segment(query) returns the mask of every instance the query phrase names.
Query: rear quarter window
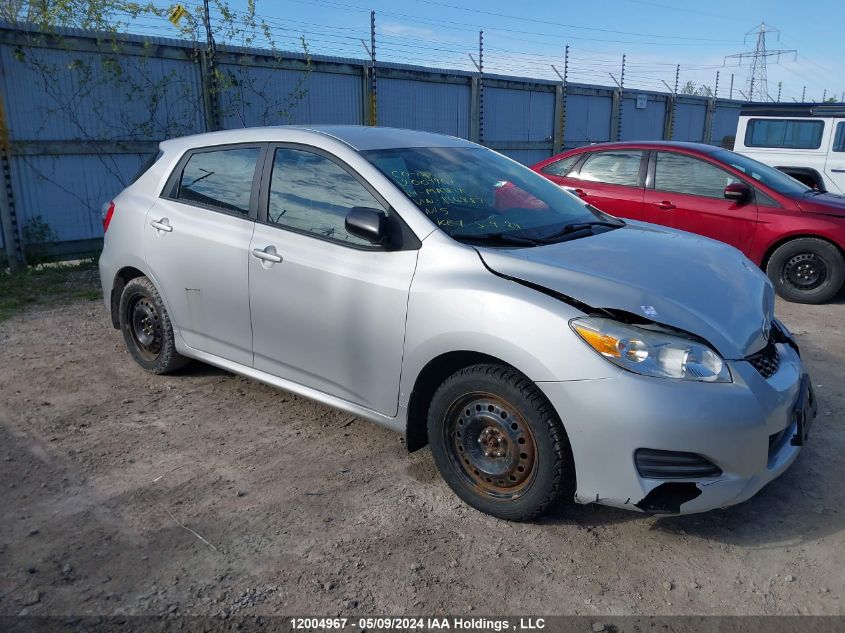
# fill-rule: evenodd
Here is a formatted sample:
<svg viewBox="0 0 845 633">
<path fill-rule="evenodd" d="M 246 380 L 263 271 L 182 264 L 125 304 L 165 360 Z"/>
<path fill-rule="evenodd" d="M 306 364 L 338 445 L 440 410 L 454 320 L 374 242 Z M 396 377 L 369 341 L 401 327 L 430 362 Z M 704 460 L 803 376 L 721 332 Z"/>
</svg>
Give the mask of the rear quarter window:
<svg viewBox="0 0 845 633">
<path fill-rule="evenodd" d="M 845 121 L 837 123 L 833 147 L 833 152 L 845 152 Z"/>
<path fill-rule="evenodd" d="M 141 178 L 159 159 L 163 154 L 163 153 L 160 149 L 157 153 L 146 158 L 137 172 L 130 182 L 129 185 L 133 184 Z"/>
<path fill-rule="evenodd" d="M 750 119 L 747 124 L 745 142 L 745 147 L 796 149 L 818 149 L 821 145 L 825 122 L 816 120 L 776 119 Z"/>
</svg>

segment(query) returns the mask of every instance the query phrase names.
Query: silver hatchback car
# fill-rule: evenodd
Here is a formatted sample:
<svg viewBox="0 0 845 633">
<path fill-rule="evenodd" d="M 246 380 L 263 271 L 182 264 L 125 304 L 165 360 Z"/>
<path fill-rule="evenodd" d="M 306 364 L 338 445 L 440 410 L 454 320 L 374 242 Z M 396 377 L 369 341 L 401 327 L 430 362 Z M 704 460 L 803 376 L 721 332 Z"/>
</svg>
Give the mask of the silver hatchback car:
<svg viewBox="0 0 845 633">
<path fill-rule="evenodd" d="M 105 246 L 99 264 L 106 304 L 134 359 L 147 370 L 166 374 L 194 358 L 347 411 L 404 434 L 409 451 L 429 444 L 437 467 L 455 493 L 478 510 L 509 520 L 531 519 L 563 499 L 655 513 L 692 513 L 742 502 L 788 468 L 804 443 L 817 406 L 793 336 L 773 317 L 773 287 L 758 268 L 732 247 L 683 232 L 608 216 L 508 158 L 465 140 L 428 133 L 382 128 L 331 126 L 257 128 L 206 134 L 162 142 L 157 158 L 104 210 Z"/>
</svg>

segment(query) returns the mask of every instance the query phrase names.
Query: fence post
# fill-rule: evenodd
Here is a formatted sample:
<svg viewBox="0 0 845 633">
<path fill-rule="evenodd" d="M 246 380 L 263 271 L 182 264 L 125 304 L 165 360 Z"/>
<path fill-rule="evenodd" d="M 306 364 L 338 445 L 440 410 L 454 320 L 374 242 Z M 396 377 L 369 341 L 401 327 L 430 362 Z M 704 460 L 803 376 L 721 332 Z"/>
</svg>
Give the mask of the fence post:
<svg viewBox="0 0 845 633">
<path fill-rule="evenodd" d="M 667 94 L 666 103 L 666 108 L 664 120 L 663 135 L 663 140 L 671 140 L 673 132 L 674 126 L 675 94 Z"/>
<path fill-rule="evenodd" d="M 621 129 L 620 123 L 621 113 L 621 88 L 618 87 L 613 89 L 612 96 L 611 112 L 610 139 L 612 140 L 619 141 Z"/>
<path fill-rule="evenodd" d="M 563 136 L 564 88 L 562 84 L 555 85 L 555 91 L 553 137 L 553 154 L 557 154 L 562 151 L 563 141 Z"/>
<path fill-rule="evenodd" d="M 369 67 L 366 62 L 361 62 L 361 69 L 362 91 L 361 125 L 369 125 L 369 116 L 371 100 L 370 86 Z"/>
<path fill-rule="evenodd" d="M 11 175 L 11 150 L 9 142 L 9 129 L 6 122 L 4 102 L 2 90 L 0 90 L 0 225 L 2 226 L 4 245 L 10 271 L 14 272 L 26 266 L 26 259 L 18 228 L 17 217 L 15 209 Z M 0 60 L 0 89 L 5 83 L 5 77 L 1 57 Z"/>
<path fill-rule="evenodd" d="M 479 96 L 480 78 L 476 76 L 470 77 L 470 117 L 469 140 L 476 143 L 480 142 L 480 113 L 479 109 L 480 101 Z"/>
<path fill-rule="evenodd" d="M 201 78 L 201 85 L 203 96 L 203 108 L 204 120 L 206 131 L 215 131 L 219 129 L 219 109 L 218 104 L 219 94 L 216 88 L 216 82 L 213 75 L 213 71 L 209 64 L 209 57 L 206 51 L 199 51 L 200 68 Z"/>
<path fill-rule="evenodd" d="M 703 138 L 704 143 L 711 144 L 712 140 L 713 122 L 715 112 L 716 104 L 715 98 L 708 98 L 706 105 Z"/>
</svg>

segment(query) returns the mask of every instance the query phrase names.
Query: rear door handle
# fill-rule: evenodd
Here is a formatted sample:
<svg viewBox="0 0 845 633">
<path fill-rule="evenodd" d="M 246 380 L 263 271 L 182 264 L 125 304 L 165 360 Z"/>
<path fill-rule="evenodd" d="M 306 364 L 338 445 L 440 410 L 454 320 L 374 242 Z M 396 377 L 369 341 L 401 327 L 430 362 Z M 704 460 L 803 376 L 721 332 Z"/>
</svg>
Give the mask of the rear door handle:
<svg viewBox="0 0 845 633">
<path fill-rule="evenodd" d="M 165 217 L 157 221 L 151 221 L 151 226 L 160 231 L 167 232 L 171 232 L 174 228 L 169 224 L 169 220 Z"/>
<path fill-rule="evenodd" d="M 664 200 L 657 204 L 658 208 L 662 209 L 663 210 L 671 210 L 676 208 L 676 206 L 670 202 Z"/>
<path fill-rule="evenodd" d="M 573 190 L 575 194 L 582 198 L 586 197 L 586 195 L 587 195 L 583 189 L 577 188 Z"/>
<path fill-rule="evenodd" d="M 264 249 L 256 248 L 252 250 L 252 255 L 260 260 L 272 263 L 279 263 L 283 261 L 282 257 L 278 255 L 274 246 L 269 246 Z"/>
<path fill-rule="evenodd" d="M 845 168 L 831 168 L 831 171 L 837 173 L 845 173 Z"/>
</svg>

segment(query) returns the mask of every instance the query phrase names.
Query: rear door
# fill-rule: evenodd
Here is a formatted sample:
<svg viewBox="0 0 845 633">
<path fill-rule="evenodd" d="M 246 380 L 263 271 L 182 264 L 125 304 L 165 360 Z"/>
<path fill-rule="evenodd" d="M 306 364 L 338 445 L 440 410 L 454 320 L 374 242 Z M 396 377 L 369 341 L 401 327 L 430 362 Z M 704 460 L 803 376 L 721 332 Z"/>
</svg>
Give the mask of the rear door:
<svg viewBox="0 0 845 633">
<path fill-rule="evenodd" d="M 831 146 L 826 161 L 825 168 L 826 176 L 833 184 L 837 190 L 832 190 L 832 193 L 845 194 L 845 120 L 835 120 L 834 134 L 832 136 Z"/>
<path fill-rule="evenodd" d="M 249 309 L 247 254 L 254 227 L 257 204 L 257 172 L 265 146 L 259 145 L 219 146 L 191 151 L 180 160 L 162 195 L 147 213 L 143 236 L 146 261 L 167 305 L 174 327 L 190 347 L 249 366 L 252 362 L 252 338 Z"/>
<path fill-rule="evenodd" d="M 728 184 L 742 181 L 725 170 L 712 163 L 689 155 L 667 151 L 654 151 L 649 166 L 649 187 L 645 192 L 643 220 L 695 233 L 727 243 L 749 254 L 757 223 L 757 207 L 754 201 L 740 203 L 724 198 L 724 189 Z"/>
<path fill-rule="evenodd" d="M 408 295 L 416 264 L 418 243 L 403 250 L 375 246 L 346 232 L 345 215 L 354 206 L 379 209 L 389 215 L 389 222 L 401 222 L 375 190 L 349 168 L 325 152 L 307 146 L 287 145 L 274 147 L 267 159 L 259 218 L 249 251 L 249 284 L 255 368 L 390 416 L 397 413 Z"/>
<path fill-rule="evenodd" d="M 583 199 L 599 209 L 613 215 L 637 220 L 642 219 L 642 210 L 645 180 L 646 150 L 624 150 L 593 151 L 578 166 L 568 173 L 565 182 Z"/>
</svg>

